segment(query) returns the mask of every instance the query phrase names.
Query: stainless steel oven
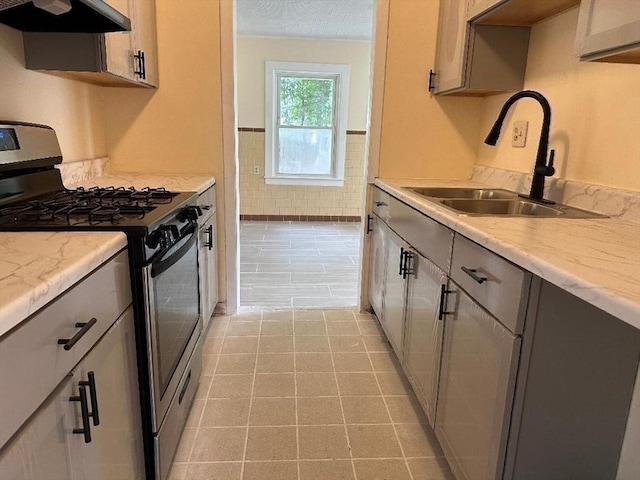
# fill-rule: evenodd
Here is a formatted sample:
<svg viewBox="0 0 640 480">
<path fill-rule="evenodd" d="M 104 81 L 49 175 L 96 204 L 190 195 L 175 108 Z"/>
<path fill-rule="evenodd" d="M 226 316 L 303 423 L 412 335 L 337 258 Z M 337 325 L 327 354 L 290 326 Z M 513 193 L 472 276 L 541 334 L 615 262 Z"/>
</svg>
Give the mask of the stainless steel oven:
<svg viewBox="0 0 640 480">
<path fill-rule="evenodd" d="M 147 315 L 147 336 L 149 347 L 149 365 L 151 374 L 154 417 L 154 426 L 157 431 L 166 413 L 178 382 L 180 360 L 192 353 L 186 350 L 195 334 L 200 332 L 199 315 L 198 271 L 197 258 L 197 223 L 190 223 L 179 235 L 177 239 L 157 252 L 143 269 L 145 304 Z"/>
</svg>

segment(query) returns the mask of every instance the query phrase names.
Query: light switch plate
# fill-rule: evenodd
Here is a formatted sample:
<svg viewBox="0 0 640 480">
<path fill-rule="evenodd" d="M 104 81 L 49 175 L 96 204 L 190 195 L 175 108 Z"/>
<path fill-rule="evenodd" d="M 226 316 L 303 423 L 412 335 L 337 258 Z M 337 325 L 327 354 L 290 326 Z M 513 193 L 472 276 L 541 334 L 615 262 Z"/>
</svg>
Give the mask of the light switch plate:
<svg viewBox="0 0 640 480">
<path fill-rule="evenodd" d="M 515 121 L 513 124 L 512 143 L 512 147 L 521 148 L 525 147 L 528 127 L 528 121 Z"/>
</svg>

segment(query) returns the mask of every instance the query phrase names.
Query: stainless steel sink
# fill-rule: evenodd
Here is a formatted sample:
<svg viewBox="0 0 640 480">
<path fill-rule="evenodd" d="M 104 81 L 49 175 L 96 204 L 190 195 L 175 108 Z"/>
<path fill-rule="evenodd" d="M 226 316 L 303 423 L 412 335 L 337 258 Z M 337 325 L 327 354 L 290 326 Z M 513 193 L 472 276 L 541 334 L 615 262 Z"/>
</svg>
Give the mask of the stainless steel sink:
<svg viewBox="0 0 640 480">
<path fill-rule="evenodd" d="M 560 204 L 545 205 L 526 199 L 501 200 L 463 199 L 439 199 L 439 203 L 459 213 L 476 216 L 524 216 L 547 217 L 580 218 L 591 218 L 606 217 L 603 215 L 575 208 Z"/>
<path fill-rule="evenodd" d="M 520 217 L 524 216 L 543 217 L 576 218 L 601 218 L 606 216 L 597 213 L 579 209 L 561 204 L 546 204 L 520 197 L 518 193 L 502 189 L 431 187 L 402 187 L 406 190 L 419 195 L 432 202 L 437 203 L 460 214 L 472 216 L 509 216 Z"/>
<path fill-rule="evenodd" d="M 461 188 L 449 188 L 445 187 L 439 188 L 421 187 L 417 188 L 409 187 L 403 187 L 412 192 L 425 197 L 453 199 L 508 199 L 517 198 L 517 193 L 506 190 L 498 189 Z"/>
</svg>

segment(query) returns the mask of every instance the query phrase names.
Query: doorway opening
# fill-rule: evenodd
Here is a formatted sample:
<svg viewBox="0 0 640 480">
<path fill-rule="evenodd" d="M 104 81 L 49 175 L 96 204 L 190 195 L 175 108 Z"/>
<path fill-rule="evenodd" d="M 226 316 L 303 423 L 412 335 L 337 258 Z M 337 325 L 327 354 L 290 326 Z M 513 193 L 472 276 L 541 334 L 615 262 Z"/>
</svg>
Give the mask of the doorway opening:
<svg viewBox="0 0 640 480">
<path fill-rule="evenodd" d="M 371 49 L 375 0 L 352 0 L 345 2 L 314 0 L 235 0 L 236 24 L 235 36 L 239 190 L 240 308 L 308 308 L 357 307 L 359 296 L 361 221 L 365 185 L 366 141 L 371 85 Z"/>
</svg>

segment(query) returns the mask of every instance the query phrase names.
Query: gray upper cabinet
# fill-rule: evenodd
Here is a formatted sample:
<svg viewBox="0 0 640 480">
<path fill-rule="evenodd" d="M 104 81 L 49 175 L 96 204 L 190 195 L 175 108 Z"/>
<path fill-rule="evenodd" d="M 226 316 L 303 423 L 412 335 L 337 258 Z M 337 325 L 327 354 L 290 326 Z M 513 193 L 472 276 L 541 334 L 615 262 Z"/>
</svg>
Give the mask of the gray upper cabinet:
<svg viewBox="0 0 640 480">
<path fill-rule="evenodd" d="M 429 90 L 435 94 L 487 95 L 509 91 L 520 90 L 523 86 L 529 38 L 529 27 L 511 26 L 477 25 L 468 22 L 469 1 L 455 1 L 441 0 L 440 9 L 435 67 L 431 73 L 429 83 Z"/>
<path fill-rule="evenodd" d="M 132 28 L 131 32 L 118 32 L 102 34 L 24 32 L 25 65 L 28 69 L 55 72 L 55 74 L 105 86 L 127 86 L 158 87 L 158 76 L 155 13 L 155 0 L 109 0 L 107 3 L 131 19 Z"/>
<path fill-rule="evenodd" d="M 512 25 L 529 26 L 551 17 L 576 6 L 580 4 L 580 0 L 538 0 L 534 1 L 530 0 L 470 0 L 467 19 L 475 24 L 500 25 Z"/>
<path fill-rule="evenodd" d="M 582 0 L 580 7 L 575 49 L 581 60 L 593 60 L 607 62 L 632 63 L 640 63 L 640 0 Z"/>
</svg>

